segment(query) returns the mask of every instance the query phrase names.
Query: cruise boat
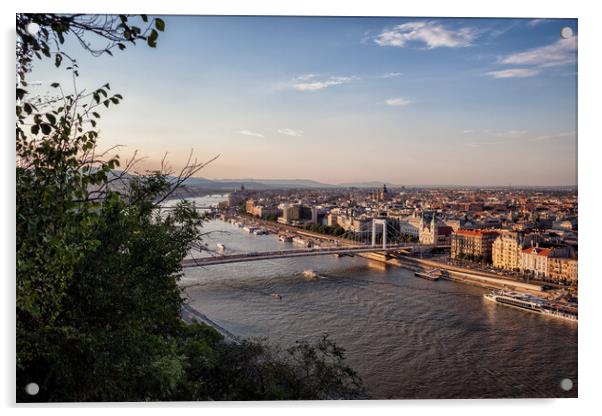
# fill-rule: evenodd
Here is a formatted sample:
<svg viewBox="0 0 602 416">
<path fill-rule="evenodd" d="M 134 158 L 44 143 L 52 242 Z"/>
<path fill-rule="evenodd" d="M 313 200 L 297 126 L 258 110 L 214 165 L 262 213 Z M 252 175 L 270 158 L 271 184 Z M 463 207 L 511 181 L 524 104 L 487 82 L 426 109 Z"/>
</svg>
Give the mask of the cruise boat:
<svg viewBox="0 0 602 416">
<path fill-rule="evenodd" d="M 542 309 L 543 299 L 538 298 L 524 294 L 520 294 L 515 292 L 504 291 L 500 290 L 501 291 L 487 293 L 483 295 L 486 300 L 492 301 L 503 305 L 538 313 L 542 313 Z"/>
<path fill-rule="evenodd" d="M 544 304 L 542 307 L 542 312 L 544 315 L 562 319 L 575 322 L 578 322 L 578 313 L 575 308 L 559 306 L 551 304 Z"/>
</svg>

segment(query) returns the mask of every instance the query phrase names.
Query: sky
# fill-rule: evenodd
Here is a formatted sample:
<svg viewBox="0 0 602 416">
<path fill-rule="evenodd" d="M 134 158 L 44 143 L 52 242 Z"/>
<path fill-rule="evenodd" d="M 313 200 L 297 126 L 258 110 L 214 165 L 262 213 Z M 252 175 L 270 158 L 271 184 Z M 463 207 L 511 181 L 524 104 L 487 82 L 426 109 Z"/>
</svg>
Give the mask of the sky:
<svg viewBox="0 0 602 416">
<path fill-rule="evenodd" d="M 120 106 L 104 111 L 100 124 L 100 149 L 119 144 L 122 160 L 135 152 L 145 157 L 138 170 L 157 168 L 165 152 L 174 168 L 181 167 L 192 148 L 200 161 L 221 155 L 197 175 L 214 179 L 311 179 L 328 183 L 379 181 L 404 185 L 577 185 L 577 23 L 575 19 L 340 18 L 290 17 L 163 16 L 166 26 L 155 49 L 141 45 L 99 57 L 90 57 L 71 39 L 64 50 L 79 60 L 78 89 L 91 90 L 107 82 L 125 98 Z M 64 69 L 55 69 L 51 62 L 37 62 L 30 79 L 41 82 L 36 88 L 42 93 L 55 80 L 68 88 L 73 83 Z M 572 28 L 570 36 L 561 37 L 561 28 Z"/>
</svg>

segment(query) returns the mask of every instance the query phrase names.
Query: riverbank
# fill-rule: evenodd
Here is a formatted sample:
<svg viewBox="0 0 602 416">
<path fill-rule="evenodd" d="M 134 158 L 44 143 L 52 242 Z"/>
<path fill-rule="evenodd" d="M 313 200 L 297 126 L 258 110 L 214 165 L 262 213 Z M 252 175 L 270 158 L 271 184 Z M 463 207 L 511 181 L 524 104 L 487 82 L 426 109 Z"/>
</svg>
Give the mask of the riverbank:
<svg viewBox="0 0 602 416">
<path fill-rule="evenodd" d="M 184 321 L 189 324 L 195 322 L 203 323 L 214 328 L 218 332 L 223 336 L 226 341 L 236 343 L 240 343 L 240 339 L 229 331 L 209 318 L 207 316 L 191 306 L 187 304 L 184 304 L 181 309 L 181 316 Z"/>
<path fill-rule="evenodd" d="M 394 266 L 407 268 L 411 270 L 420 272 L 433 269 L 439 269 L 443 271 L 440 278 L 490 289 L 508 289 L 516 291 L 544 296 L 544 290 L 542 285 L 535 284 L 500 278 L 499 276 L 471 270 L 449 265 L 445 263 L 429 260 L 415 258 L 408 256 L 389 258 L 383 254 L 377 253 L 363 253 L 359 256 L 372 260 L 377 261 Z"/>
</svg>

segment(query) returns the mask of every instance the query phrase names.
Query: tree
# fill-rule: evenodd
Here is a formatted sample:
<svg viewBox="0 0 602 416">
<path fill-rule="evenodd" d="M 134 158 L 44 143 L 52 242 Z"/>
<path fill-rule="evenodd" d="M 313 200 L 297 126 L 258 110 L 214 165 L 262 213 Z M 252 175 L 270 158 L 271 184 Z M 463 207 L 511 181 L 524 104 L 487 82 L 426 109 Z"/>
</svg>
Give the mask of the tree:
<svg viewBox="0 0 602 416">
<path fill-rule="evenodd" d="M 273 377 L 272 387 L 301 381 L 300 374 L 309 368 L 320 369 L 320 376 L 309 379 L 310 393 L 297 393 L 292 387 L 283 389 L 282 397 L 291 398 L 323 395 L 326 390 L 338 397 L 355 394 L 355 374 L 344 365 L 338 347 L 329 344 L 308 346 L 307 361 L 272 359 L 270 347 L 257 342 L 246 342 L 239 346 L 229 345 L 214 329 L 202 324 L 186 326 L 179 316 L 183 300 L 178 285 L 183 257 L 193 248 L 202 249 L 201 216 L 185 201 L 166 213 L 159 210 L 160 203 L 170 196 L 183 182 L 206 165 L 191 158 L 180 172 L 173 172 L 165 160 L 160 170 L 135 174 L 136 156 L 121 166 L 119 155 L 110 156 L 97 150 L 99 107 L 111 107 L 123 100 L 120 94 L 109 95 L 109 83 L 89 93 L 65 93 L 60 85 L 52 84 L 59 92 L 57 97 L 44 101 L 28 95 L 27 77 L 34 59 L 54 58 L 58 67 L 67 54 L 60 49 L 66 35 L 74 35 L 91 54 L 107 53 L 140 40 L 155 48 L 158 34 L 165 26 L 161 19 L 138 18 L 149 25 L 145 31 L 131 24 L 132 16 L 105 16 L 24 14 L 17 16 L 17 71 L 18 75 L 16 117 L 16 289 L 17 401 L 118 401 L 194 399 L 262 398 L 261 392 L 236 387 L 251 382 L 254 373 L 240 373 L 241 379 L 222 383 L 223 390 L 207 390 L 206 385 L 220 385 L 218 378 L 243 365 L 254 370 L 253 363 L 277 366 L 278 372 L 263 371 Z M 33 381 L 41 387 L 38 396 L 28 396 L 23 387 Z M 95 50 L 85 36 L 90 35 L 109 43 Z M 71 59 L 69 68 L 75 80 L 79 75 L 76 62 Z M 27 28 L 34 23 L 40 28 L 37 34 L 30 33 Z"/>
</svg>

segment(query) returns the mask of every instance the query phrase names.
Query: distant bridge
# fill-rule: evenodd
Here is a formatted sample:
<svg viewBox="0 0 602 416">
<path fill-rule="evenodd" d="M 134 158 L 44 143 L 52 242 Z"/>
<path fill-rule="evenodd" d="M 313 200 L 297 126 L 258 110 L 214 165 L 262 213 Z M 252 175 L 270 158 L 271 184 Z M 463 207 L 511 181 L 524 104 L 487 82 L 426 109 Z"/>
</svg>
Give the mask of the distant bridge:
<svg viewBox="0 0 602 416">
<path fill-rule="evenodd" d="M 411 250 L 421 246 L 414 244 L 398 244 L 384 247 L 363 245 L 357 246 L 322 247 L 271 251 L 242 253 L 183 260 L 181 264 L 185 268 L 216 265 L 224 264 L 285 258 L 304 257 L 336 254 L 345 255 L 374 252 L 385 253 L 389 253 L 399 251 Z"/>
</svg>

